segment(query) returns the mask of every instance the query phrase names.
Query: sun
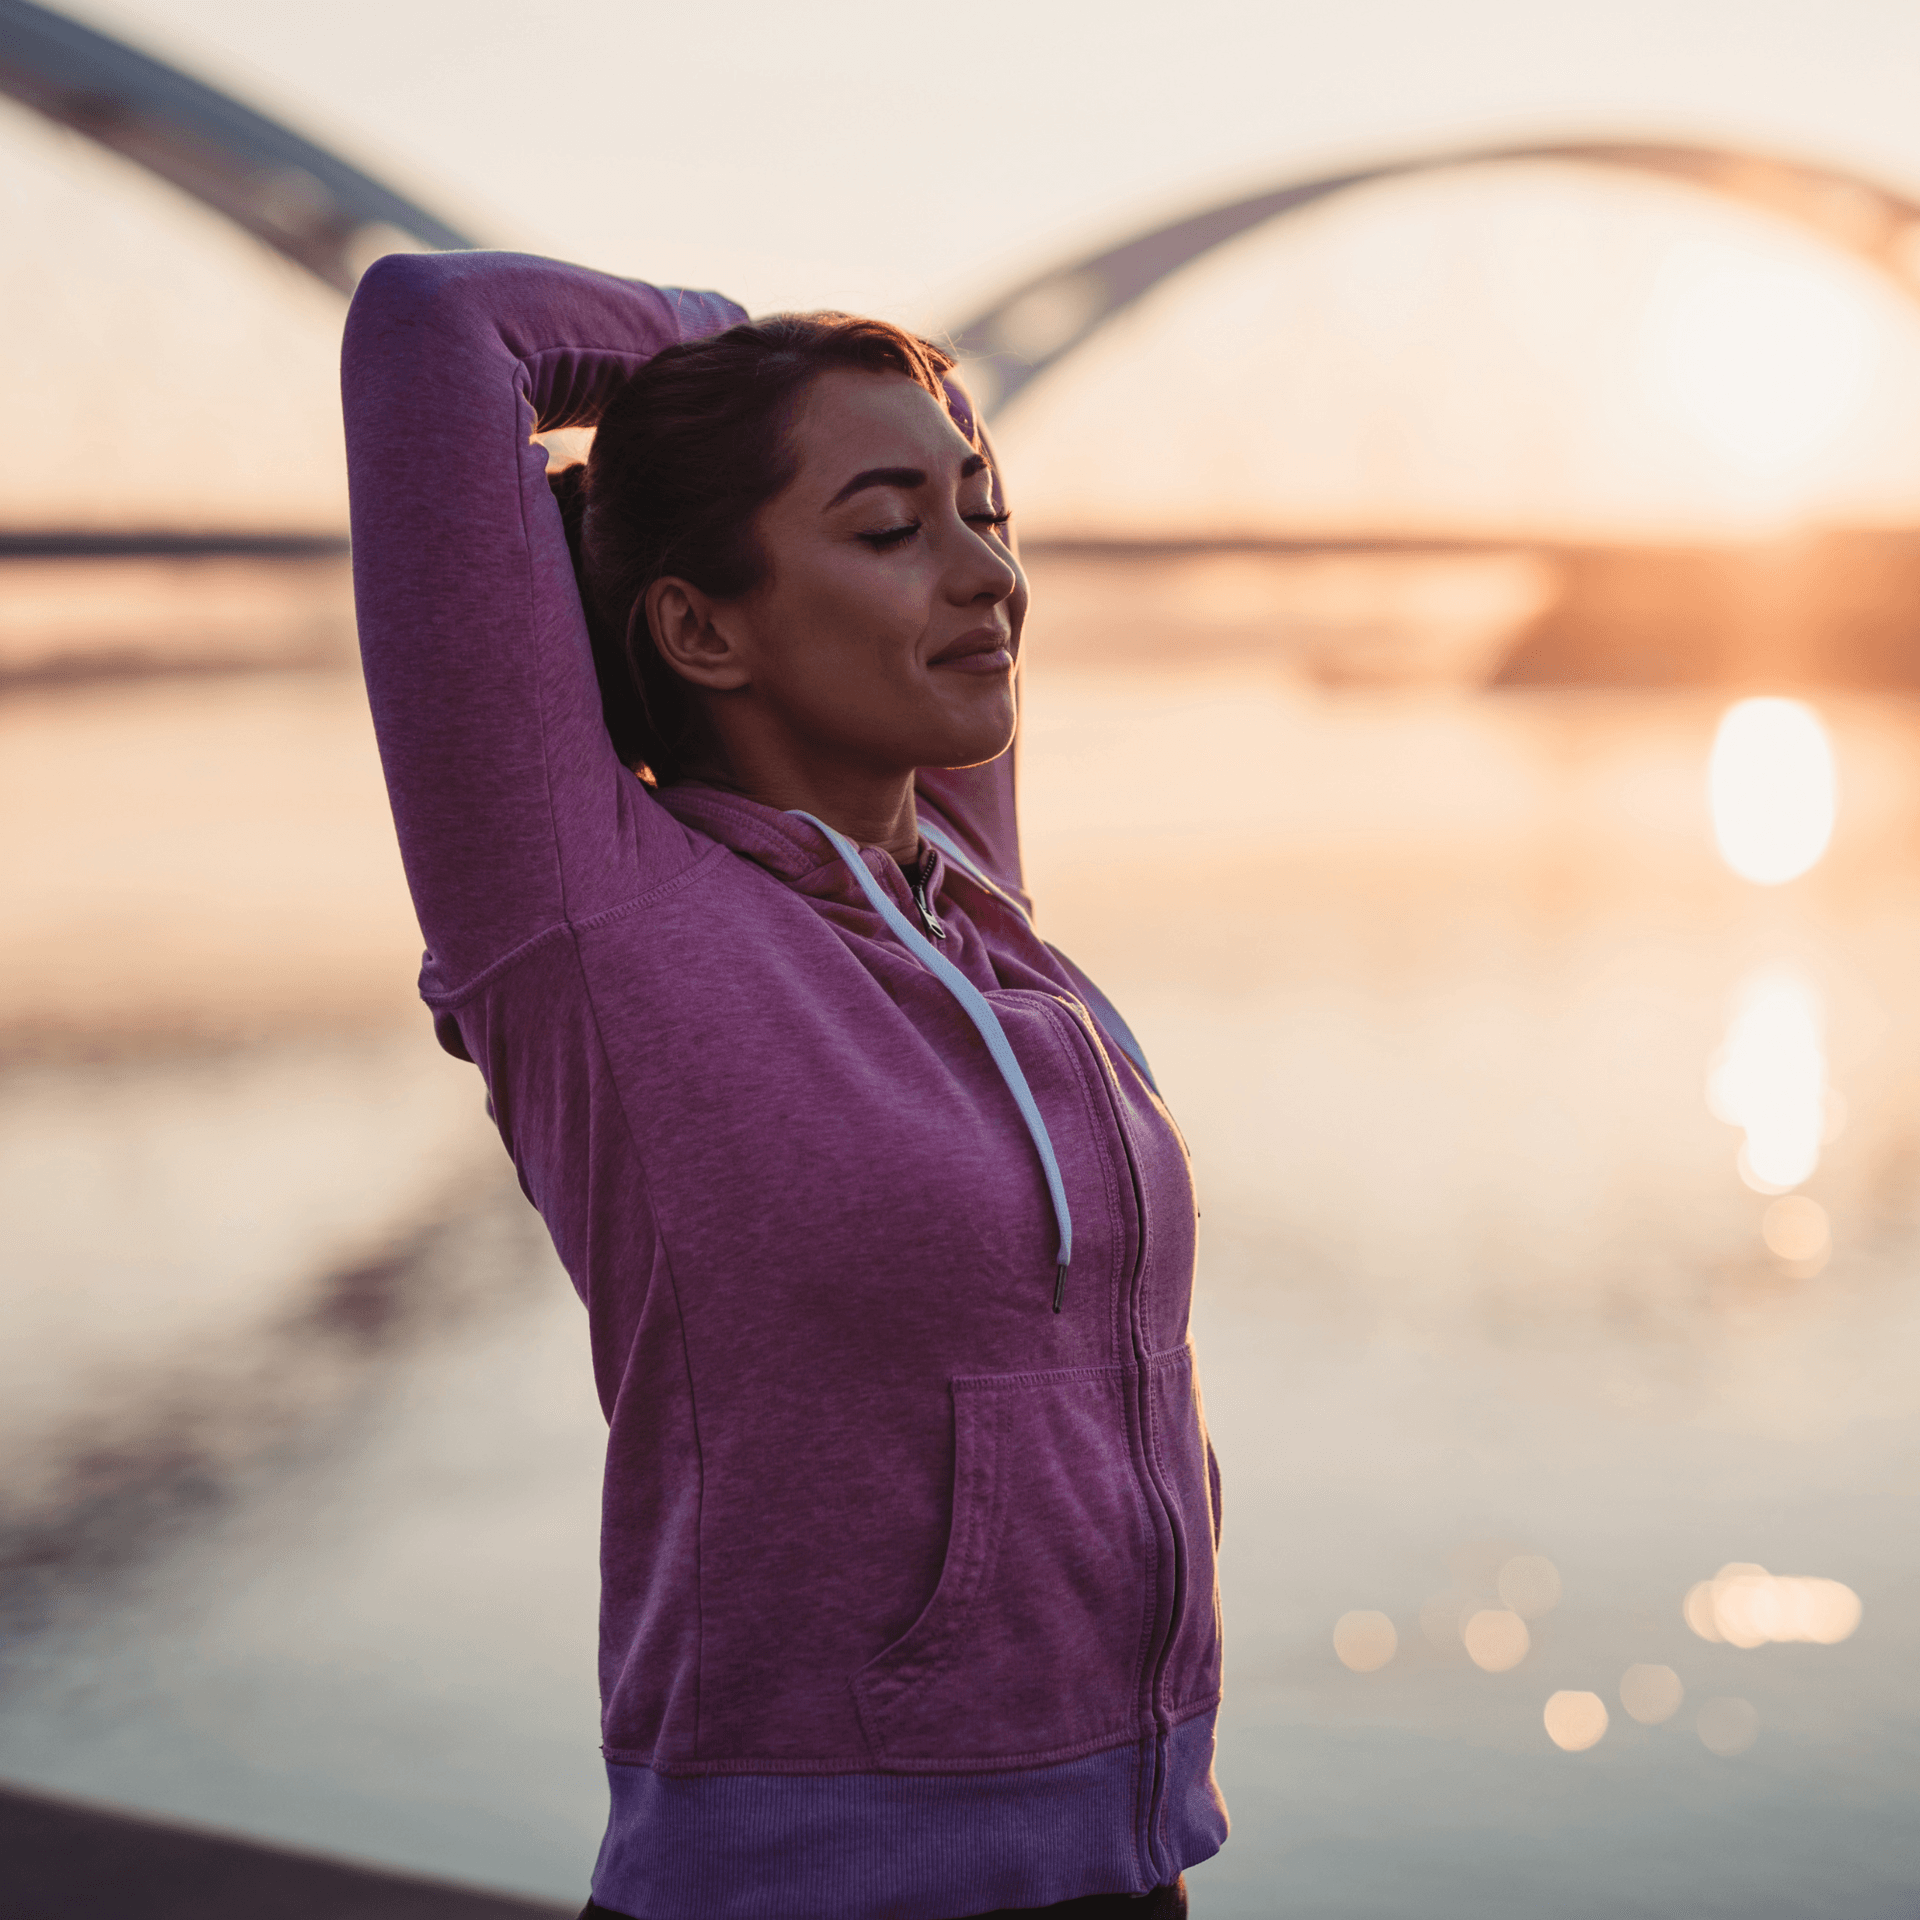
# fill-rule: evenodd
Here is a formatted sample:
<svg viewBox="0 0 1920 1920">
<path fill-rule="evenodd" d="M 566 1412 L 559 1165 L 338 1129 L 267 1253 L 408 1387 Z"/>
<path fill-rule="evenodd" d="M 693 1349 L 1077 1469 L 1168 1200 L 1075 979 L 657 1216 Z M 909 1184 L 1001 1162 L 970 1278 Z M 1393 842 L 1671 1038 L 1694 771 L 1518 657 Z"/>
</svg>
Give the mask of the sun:
<svg viewBox="0 0 1920 1920">
<path fill-rule="evenodd" d="M 1786 477 L 1834 440 L 1853 417 L 1870 385 L 1881 346 L 1874 314 L 1838 274 L 1753 244 L 1701 238 L 1672 247 L 1656 285 L 1648 318 L 1655 379 L 1665 398 L 1694 431 L 1754 478 Z"/>
</svg>

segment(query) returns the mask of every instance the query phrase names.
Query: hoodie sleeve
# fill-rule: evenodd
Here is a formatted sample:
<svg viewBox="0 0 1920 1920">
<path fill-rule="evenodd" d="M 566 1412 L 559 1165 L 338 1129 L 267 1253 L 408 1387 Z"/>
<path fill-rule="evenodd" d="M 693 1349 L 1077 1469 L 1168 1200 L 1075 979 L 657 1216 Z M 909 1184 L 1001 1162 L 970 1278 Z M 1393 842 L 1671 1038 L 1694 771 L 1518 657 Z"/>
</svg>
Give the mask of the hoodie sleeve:
<svg viewBox="0 0 1920 1920">
<path fill-rule="evenodd" d="M 449 995 L 550 927 L 613 907 L 680 871 L 696 857 L 687 836 L 617 759 L 604 728 L 586 626 L 537 431 L 594 422 L 621 380 L 666 346 L 722 330 L 745 315 L 718 295 L 661 289 L 523 255 L 391 255 L 362 278 L 345 325 L 343 384 L 357 615 L 370 701 L 406 871 L 429 951 L 424 984 Z"/>
</svg>

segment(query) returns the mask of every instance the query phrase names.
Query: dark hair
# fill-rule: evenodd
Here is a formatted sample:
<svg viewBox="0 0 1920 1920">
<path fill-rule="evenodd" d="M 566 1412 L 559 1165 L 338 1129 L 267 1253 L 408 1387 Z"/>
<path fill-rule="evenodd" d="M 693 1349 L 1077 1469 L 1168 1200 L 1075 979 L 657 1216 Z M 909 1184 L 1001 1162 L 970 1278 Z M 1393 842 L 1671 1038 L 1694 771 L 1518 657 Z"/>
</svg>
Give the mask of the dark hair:
<svg viewBox="0 0 1920 1920">
<path fill-rule="evenodd" d="M 620 759 L 663 784 L 681 776 L 706 741 L 695 691 L 659 656 L 644 613 L 644 595 L 655 579 L 674 575 L 723 600 L 749 592 L 766 577 L 767 561 L 754 535 L 754 515 L 789 484 L 799 468 L 790 430 L 810 383 L 835 367 L 900 374 L 952 405 L 943 377 L 954 363 L 947 353 L 883 321 L 825 312 L 768 316 L 659 353 L 617 391 L 598 422 L 590 458 L 549 476 L 562 511 L 592 642 L 606 725 Z"/>
</svg>

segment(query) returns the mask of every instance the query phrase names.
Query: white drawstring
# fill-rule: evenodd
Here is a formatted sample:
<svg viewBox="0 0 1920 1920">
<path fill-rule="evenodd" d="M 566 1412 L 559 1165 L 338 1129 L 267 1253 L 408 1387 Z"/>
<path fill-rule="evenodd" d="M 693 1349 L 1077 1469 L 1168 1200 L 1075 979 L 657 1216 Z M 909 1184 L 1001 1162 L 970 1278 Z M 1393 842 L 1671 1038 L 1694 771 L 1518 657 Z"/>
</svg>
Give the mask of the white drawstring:
<svg viewBox="0 0 1920 1920">
<path fill-rule="evenodd" d="M 905 917 L 863 861 L 855 844 L 812 814 L 795 809 L 788 812 L 819 828 L 858 882 L 867 899 L 905 946 L 950 992 L 975 1025 L 1019 1109 L 1040 1158 L 1057 1223 L 1058 1243 L 1053 1308 L 1057 1314 L 1063 1309 L 1065 1280 L 1072 1253 L 1072 1220 L 1060 1170 L 1047 1128 L 1019 1063 L 995 1013 L 981 992 Z M 929 832 L 926 837 L 945 850 L 942 840 Z"/>
<path fill-rule="evenodd" d="M 1055 947 L 1043 942 L 1071 973 L 1082 992 L 1082 997 L 1100 1030 L 1135 1064 L 1148 1086 L 1157 1094 L 1158 1088 L 1143 1048 L 1122 1016 L 1098 987 Z M 923 819 L 917 822 L 921 836 L 941 851 L 960 873 L 1010 908 L 1031 928 L 1031 917 L 1019 901 L 978 867 L 953 838 Z"/>
</svg>

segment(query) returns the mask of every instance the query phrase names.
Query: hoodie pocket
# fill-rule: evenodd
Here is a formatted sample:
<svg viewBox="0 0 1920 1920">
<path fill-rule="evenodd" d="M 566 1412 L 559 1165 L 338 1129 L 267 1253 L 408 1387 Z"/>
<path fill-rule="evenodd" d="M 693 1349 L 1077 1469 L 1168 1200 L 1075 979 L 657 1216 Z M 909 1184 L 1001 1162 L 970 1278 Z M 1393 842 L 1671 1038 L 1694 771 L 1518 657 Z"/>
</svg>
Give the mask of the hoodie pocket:
<svg viewBox="0 0 1920 1920">
<path fill-rule="evenodd" d="M 953 1379 L 955 1458 L 951 1529 L 943 1570 L 931 1599 L 909 1630 L 854 1676 L 853 1689 L 869 1744 L 882 1761 L 1040 1762 L 1132 1738 L 1138 1725 L 1142 1666 L 1152 1625 L 1153 1537 L 1133 1458 L 1136 1418 L 1128 1368 Z"/>
<path fill-rule="evenodd" d="M 1180 1596 L 1159 1690 L 1159 1706 L 1174 1718 L 1214 1702 L 1221 1687 L 1221 1626 L 1216 1567 L 1219 1532 L 1218 1472 L 1206 1430 L 1190 1347 L 1157 1356 L 1148 1363 L 1149 1442 L 1161 1484 L 1165 1486 L 1181 1548 Z"/>
</svg>

